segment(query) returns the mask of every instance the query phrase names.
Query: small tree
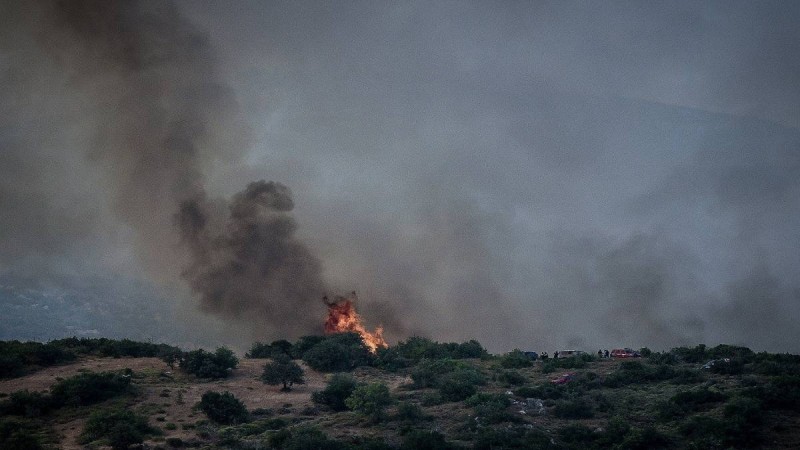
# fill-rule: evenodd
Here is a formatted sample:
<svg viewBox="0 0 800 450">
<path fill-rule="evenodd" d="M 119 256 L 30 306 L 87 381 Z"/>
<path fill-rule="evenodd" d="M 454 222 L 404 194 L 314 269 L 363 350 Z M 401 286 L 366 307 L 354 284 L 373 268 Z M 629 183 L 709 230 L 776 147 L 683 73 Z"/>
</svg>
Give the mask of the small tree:
<svg viewBox="0 0 800 450">
<path fill-rule="evenodd" d="M 382 383 L 371 383 L 371 384 L 360 386 L 355 389 L 350 397 L 345 400 L 346 405 L 351 409 L 363 415 L 368 417 L 374 422 L 378 422 L 385 417 L 385 408 L 393 403 L 393 399 L 387 386 Z"/>
<path fill-rule="evenodd" d="M 291 391 L 291 386 L 295 383 L 300 384 L 304 384 L 303 371 L 299 365 L 291 360 L 289 356 L 285 354 L 276 354 L 271 362 L 266 364 L 261 378 L 264 383 L 271 385 L 283 384 L 282 391 Z"/>
<path fill-rule="evenodd" d="M 207 391 L 203 395 L 199 404 L 200 409 L 213 421 L 222 424 L 235 424 L 247 422 L 249 414 L 243 403 L 232 394 L 227 391 L 221 394 L 217 392 Z"/>
<path fill-rule="evenodd" d="M 329 381 L 327 387 L 322 391 L 312 393 L 312 400 L 316 403 L 325 405 L 336 411 L 343 411 L 347 409 L 345 401 L 353 392 L 356 388 L 357 384 L 354 378 L 347 374 L 334 374 Z"/>
</svg>

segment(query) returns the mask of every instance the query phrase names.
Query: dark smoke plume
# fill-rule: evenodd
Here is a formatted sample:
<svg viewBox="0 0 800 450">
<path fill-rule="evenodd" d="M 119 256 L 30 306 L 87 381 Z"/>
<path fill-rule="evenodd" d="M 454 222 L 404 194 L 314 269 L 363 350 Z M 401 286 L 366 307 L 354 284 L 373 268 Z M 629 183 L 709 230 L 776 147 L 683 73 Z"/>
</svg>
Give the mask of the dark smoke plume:
<svg viewBox="0 0 800 450">
<path fill-rule="evenodd" d="M 79 90 L 87 100 L 86 109 L 78 113 L 92 117 L 97 130 L 88 153 L 105 172 L 115 213 L 133 230 L 140 258 L 151 273 L 168 280 L 181 274 L 200 298 L 204 310 L 248 324 L 257 336 L 274 335 L 293 336 L 314 330 L 325 313 L 317 298 L 324 291 L 320 263 L 294 235 L 297 227 L 290 213 L 293 205 L 288 188 L 275 182 L 253 182 L 229 201 L 209 198 L 205 190 L 204 171 L 214 160 L 236 158 L 247 144 L 247 131 L 240 118 L 234 97 L 215 72 L 215 59 L 206 36 L 181 17 L 173 4 L 159 1 L 147 2 L 88 0 L 13 5 L 8 8 L 26 21 L 40 46 L 66 73 L 68 88 Z M 319 319 L 308 312 L 319 308 Z"/>
</svg>

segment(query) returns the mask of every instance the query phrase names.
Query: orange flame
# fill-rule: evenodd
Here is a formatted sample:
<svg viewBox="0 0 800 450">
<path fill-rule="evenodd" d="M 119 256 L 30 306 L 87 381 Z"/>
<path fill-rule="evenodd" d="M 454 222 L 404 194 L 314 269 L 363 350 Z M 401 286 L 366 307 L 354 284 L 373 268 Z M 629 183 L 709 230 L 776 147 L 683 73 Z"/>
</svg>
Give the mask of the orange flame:
<svg viewBox="0 0 800 450">
<path fill-rule="evenodd" d="M 328 316 L 324 325 L 325 333 L 328 334 L 348 332 L 354 332 L 359 334 L 372 353 L 376 352 L 378 348 L 385 348 L 389 346 L 383 337 L 383 330 L 382 326 L 378 326 L 374 332 L 370 332 L 363 326 L 361 317 L 356 311 L 353 303 L 356 299 L 356 295 L 353 291 L 350 297 L 353 299 L 338 296 L 331 303 L 326 296 L 322 299 L 328 307 Z"/>
</svg>

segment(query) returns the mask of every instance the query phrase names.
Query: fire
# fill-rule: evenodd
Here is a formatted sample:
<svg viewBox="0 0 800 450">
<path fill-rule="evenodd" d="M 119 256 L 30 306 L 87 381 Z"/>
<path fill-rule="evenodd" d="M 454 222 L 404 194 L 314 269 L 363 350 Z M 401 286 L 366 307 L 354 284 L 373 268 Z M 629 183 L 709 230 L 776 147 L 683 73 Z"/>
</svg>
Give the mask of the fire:
<svg viewBox="0 0 800 450">
<path fill-rule="evenodd" d="M 326 296 L 322 299 L 328 307 L 328 316 L 324 325 L 326 334 L 349 332 L 355 332 L 359 334 L 371 352 L 375 353 L 378 348 L 384 348 L 389 346 L 383 337 L 383 330 L 382 326 L 378 326 L 374 332 L 370 332 L 363 326 L 361 316 L 357 313 L 353 304 L 357 298 L 355 292 L 352 292 L 349 298 L 338 296 L 331 303 Z"/>
</svg>

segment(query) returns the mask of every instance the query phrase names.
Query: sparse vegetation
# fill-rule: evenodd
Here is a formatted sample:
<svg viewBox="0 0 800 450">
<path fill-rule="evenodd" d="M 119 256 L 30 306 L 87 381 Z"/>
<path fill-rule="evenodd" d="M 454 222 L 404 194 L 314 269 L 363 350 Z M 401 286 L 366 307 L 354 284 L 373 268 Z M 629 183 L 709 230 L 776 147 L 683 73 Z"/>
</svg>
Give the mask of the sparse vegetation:
<svg viewBox="0 0 800 450">
<path fill-rule="evenodd" d="M 105 372 L 78 369 L 66 360 L 70 373 L 52 378 L 54 383 L 0 394 L 0 448 L 57 448 L 60 433 L 54 431 L 88 412 L 103 418 L 115 432 L 88 425 L 79 439 L 83 445 L 123 448 L 142 442 L 144 446 L 168 448 L 326 448 L 383 450 L 393 448 L 560 449 L 755 448 L 792 448 L 797 441 L 789 436 L 794 422 L 800 419 L 800 359 L 794 355 L 755 353 L 733 346 L 679 348 L 666 352 L 642 352 L 646 358 L 623 360 L 580 357 L 522 363 L 519 352 L 487 358 L 479 344 L 441 344 L 419 337 L 373 354 L 365 354 L 362 342 L 351 335 L 300 338 L 294 345 L 284 341 L 253 345 L 247 356 L 271 356 L 270 364 L 295 365 L 289 354 L 318 362 L 320 368 L 340 367 L 343 371 L 326 377 L 312 369 L 302 376 L 315 392 L 268 393 L 258 386 L 267 366 L 256 361 L 243 361 L 241 369 L 231 372 L 238 362 L 232 352 L 178 352 L 173 364 L 183 363 L 184 371 L 172 374 L 161 366 Z M 195 410 L 183 399 L 196 398 L 193 383 L 212 383 L 219 387 L 203 395 Z M 187 362 L 213 372 L 224 366 L 225 376 L 191 377 Z M 163 428 L 167 436 L 160 436 L 157 429 L 142 427 L 142 418 Z M 119 345 L 116 354 L 153 348 Z M 87 352 L 74 345 L 60 348 L 79 356 Z M 319 349 L 336 348 L 339 356 L 325 357 Z M 250 414 L 244 406 L 256 398 L 259 403 Z M 23 375 L 38 367 L 21 364 Z M 277 375 L 273 382 L 281 386 L 285 381 Z M 12 356 L 5 361 L 22 361 Z"/>
</svg>

